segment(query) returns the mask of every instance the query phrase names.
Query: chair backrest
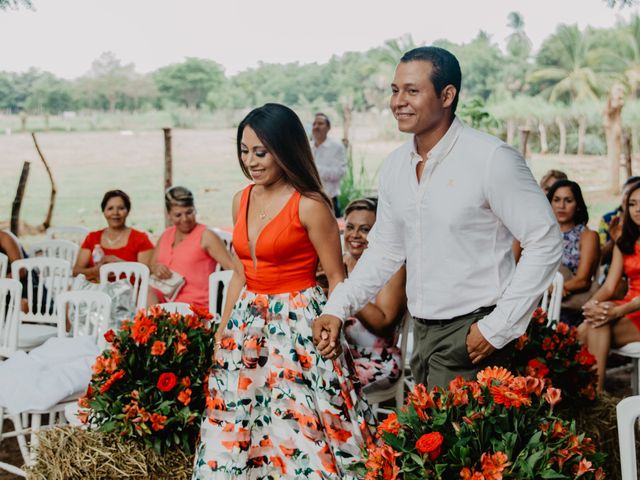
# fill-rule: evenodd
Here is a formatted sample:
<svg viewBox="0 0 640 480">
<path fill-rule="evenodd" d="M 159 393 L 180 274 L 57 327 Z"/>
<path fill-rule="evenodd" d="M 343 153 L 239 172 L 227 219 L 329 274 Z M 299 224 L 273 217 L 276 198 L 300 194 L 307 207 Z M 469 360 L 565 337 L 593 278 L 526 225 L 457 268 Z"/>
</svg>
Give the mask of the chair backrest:
<svg viewBox="0 0 640 480">
<path fill-rule="evenodd" d="M 221 229 L 217 227 L 213 227 L 209 229 L 214 233 L 219 237 L 220 237 L 223 242 L 229 251 L 231 252 L 233 251 L 233 247 L 232 242 L 233 234 L 230 232 Z"/>
<path fill-rule="evenodd" d="M 562 295 L 564 282 L 564 278 L 560 272 L 556 272 L 551 284 L 553 291 L 550 297 L 549 296 L 548 289 L 544 292 L 541 304 L 541 308 L 547 312 L 548 321 L 559 321 L 562 301 Z"/>
<path fill-rule="evenodd" d="M 71 265 L 67 260 L 47 257 L 38 257 L 17 260 L 11 263 L 12 279 L 26 278 L 27 286 L 28 313 L 21 313 L 22 321 L 41 323 L 57 323 L 55 312 L 55 301 L 58 295 L 68 288 L 71 272 Z"/>
<path fill-rule="evenodd" d="M 188 303 L 178 302 L 168 302 L 166 303 L 161 303 L 156 305 L 164 310 L 169 313 L 178 313 L 184 315 L 193 314 Z"/>
<path fill-rule="evenodd" d="M 78 253 L 80 249 L 79 245 L 68 240 L 58 239 L 52 239 L 33 243 L 28 250 L 29 257 L 37 257 L 41 256 L 45 257 L 60 258 L 67 260 L 73 266 L 75 263 Z"/>
<path fill-rule="evenodd" d="M 635 433 L 636 420 L 640 415 L 640 396 L 632 396 L 625 398 L 619 402 L 616 408 L 621 466 L 622 480 L 637 480 L 636 450 Z"/>
<path fill-rule="evenodd" d="M 0 253 L 0 278 L 5 278 L 7 273 L 8 265 L 8 258 L 6 254 Z"/>
<path fill-rule="evenodd" d="M 82 336 L 92 336 L 97 343 L 101 343 L 101 339 L 110 324 L 111 308 L 111 299 L 108 294 L 99 291 L 81 290 L 63 292 L 57 297 L 56 304 L 59 337 L 67 336 L 67 323 L 71 327 L 69 333 L 71 337 Z"/>
<path fill-rule="evenodd" d="M 146 307 L 149 284 L 149 270 L 147 266 L 138 262 L 115 262 L 102 265 L 100 268 L 100 283 L 104 285 L 110 281 L 122 278 L 130 278 L 132 285 L 133 303 L 137 311 L 138 310 Z"/>
<path fill-rule="evenodd" d="M 2 278 L 0 281 L 0 357 L 8 357 L 17 350 L 20 319 L 20 310 L 22 286 L 19 280 Z"/>
<path fill-rule="evenodd" d="M 90 232 L 89 228 L 82 226 L 60 226 L 56 227 L 51 227 L 47 229 L 46 233 L 47 239 L 65 239 L 73 242 L 80 245 L 84 239 Z"/>
<path fill-rule="evenodd" d="M 224 307 L 229 283 L 233 274 L 233 270 L 213 272 L 209 277 L 209 311 L 213 314 L 222 314 L 222 310 Z"/>
</svg>

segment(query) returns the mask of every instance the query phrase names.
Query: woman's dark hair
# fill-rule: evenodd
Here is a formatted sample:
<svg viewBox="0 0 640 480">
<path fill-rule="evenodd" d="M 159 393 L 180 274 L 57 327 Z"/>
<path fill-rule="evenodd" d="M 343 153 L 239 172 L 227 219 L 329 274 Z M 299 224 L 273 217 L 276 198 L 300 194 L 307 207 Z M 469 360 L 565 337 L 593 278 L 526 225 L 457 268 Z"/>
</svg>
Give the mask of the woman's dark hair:
<svg viewBox="0 0 640 480">
<path fill-rule="evenodd" d="M 276 162 L 283 172 L 288 182 L 301 194 L 311 198 L 321 199 L 329 206 L 333 205 L 323 190 L 319 175 L 304 128 L 299 118 L 294 111 L 284 105 L 273 103 L 268 103 L 263 106 L 252 110 L 239 124 L 237 132 L 237 154 L 241 170 L 247 178 L 251 179 L 250 172 L 244 164 L 241 157 L 241 151 L 242 135 L 245 128 L 250 127 L 268 150 L 274 157 Z"/>
<path fill-rule="evenodd" d="M 547 197 L 550 203 L 551 203 L 556 191 L 560 188 L 567 187 L 571 190 L 576 202 L 576 210 L 573 219 L 577 226 L 579 224 L 587 225 L 589 218 L 587 207 L 582 194 L 580 186 L 575 182 L 570 180 L 562 179 L 556 181 L 550 188 L 547 194 Z"/>
<path fill-rule="evenodd" d="M 131 210 L 131 202 L 130 198 L 124 191 L 120 190 L 110 190 L 105 193 L 101 202 L 101 210 L 104 211 L 109 200 L 113 198 L 120 197 L 123 201 L 128 212 Z"/>
<path fill-rule="evenodd" d="M 635 245 L 640 235 L 640 228 L 631 218 L 629 208 L 629 204 L 632 193 L 640 188 L 640 181 L 639 181 L 629 186 L 625 196 L 625 201 L 622 227 L 622 231 L 620 236 L 616 243 L 623 254 L 633 254 L 635 250 Z"/>
<path fill-rule="evenodd" d="M 431 75 L 430 79 L 435 89 L 438 96 L 447 85 L 453 85 L 456 89 L 456 94 L 451 107 L 452 113 L 455 113 L 461 88 L 461 71 L 459 63 L 456 57 L 450 52 L 442 48 L 430 46 L 424 46 L 415 48 L 407 52 L 401 57 L 400 62 L 405 63 L 412 61 L 423 61 L 431 63 L 432 67 Z"/>
<path fill-rule="evenodd" d="M 173 206 L 186 207 L 194 207 L 194 198 L 193 194 L 190 190 L 185 187 L 179 186 L 173 186 L 166 190 L 165 195 L 165 206 L 168 213 Z"/>
<path fill-rule="evenodd" d="M 377 197 L 365 197 L 363 198 L 355 199 L 348 204 L 344 212 L 344 216 L 347 217 L 351 212 L 359 210 L 363 210 L 370 211 L 376 214 L 378 201 Z"/>
</svg>

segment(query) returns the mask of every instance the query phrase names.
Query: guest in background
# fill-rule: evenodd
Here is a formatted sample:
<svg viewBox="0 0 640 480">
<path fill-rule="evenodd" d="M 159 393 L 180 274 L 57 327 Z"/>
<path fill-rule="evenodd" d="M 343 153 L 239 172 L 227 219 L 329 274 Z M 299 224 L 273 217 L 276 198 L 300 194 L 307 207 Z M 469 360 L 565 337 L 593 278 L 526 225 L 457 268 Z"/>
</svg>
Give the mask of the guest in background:
<svg viewBox="0 0 640 480">
<path fill-rule="evenodd" d="M 600 251 L 598 234 L 587 227 L 589 217 L 586 205 L 579 184 L 570 180 L 558 180 L 549 189 L 547 196 L 559 225 L 563 238 L 563 251 L 560 270 L 564 277 L 563 304 L 562 314 L 565 322 L 575 325 L 582 321 L 582 307 L 596 291 L 590 291 L 591 287 L 597 288 L 597 284 L 594 279 L 599 263 Z"/>
<path fill-rule="evenodd" d="M 546 196 L 550 188 L 556 181 L 561 180 L 565 180 L 569 178 L 566 173 L 559 170 L 551 169 L 541 178 L 540 182 L 540 186 L 545 194 Z"/>
<path fill-rule="evenodd" d="M 181 275 L 186 282 L 172 301 L 193 304 L 203 307 L 208 307 L 208 276 L 215 271 L 217 264 L 221 264 L 224 269 L 233 269 L 233 263 L 229 252 L 220 238 L 204 225 L 197 222 L 193 193 L 185 187 L 175 186 L 166 190 L 165 203 L 167 214 L 173 225 L 165 230 L 155 246 L 151 259 L 151 274 L 160 279 L 169 279 L 174 271 Z M 152 288 L 148 297 L 150 305 L 168 301 L 160 291 Z"/>
<path fill-rule="evenodd" d="M 27 254 L 17 238 L 9 231 L 0 231 L 0 252 L 7 256 L 8 260 L 7 271 L 7 278 L 11 278 L 11 265 L 15 260 L 19 260 L 27 257 Z M 18 279 L 22 285 L 22 293 L 21 308 L 23 312 L 28 312 L 29 308 L 28 301 L 28 283 L 26 273 L 23 271 L 22 277 Z M 34 284 L 33 288 L 37 290 L 37 275 L 34 271 Z"/>
<path fill-rule="evenodd" d="M 405 292 L 406 268 L 402 266 L 377 295 L 374 301 L 369 303 L 353 316 L 346 319 L 343 327 L 346 340 L 355 364 L 357 375 L 366 392 L 388 388 L 399 379 L 403 368 L 400 348 L 398 343 L 401 321 L 406 310 L 406 296 Z M 377 198 L 362 198 L 349 203 L 345 210 L 344 248 L 346 252 L 343 259 L 347 276 L 351 273 L 368 245 L 368 235 L 376 220 Z"/>
<path fill-rule="evenodd" d="M 625 182 L 623 186 L 621 204 L 613 210 L 604 214 L 600 220 L 598 232 L 602 249 L 602 265 L 610 265 L 614 245 L 620 236 L 622 229 L 623 207 L 630 186 L 640 180 L 640 176 L 631 176 Z"/>
<path fill-rule="evenodd" d="M 102 265 L 107 263 L 128 261 L 141 263 L 149 265 L 153 249 L 153 245 L 145 233 L 127 226 L 126 221 L 131 209 L 131 202 L 129 196 L 121 190 L 112 190 L 105 193 L 101 203 L 101 208 L 107 223 L 107 227 L 103 229 L 89 233 L 83 242 L 73 271 L 74 276 L 84 274 L 88 281 L 98 282 L 100 277 L 99 270 Z"/>
<path fill-rule="evenodd" d="M 325 193 L 328 195 L 332 202 L 336 218 L 341 217 L 341 212 L 338 198 L 340 191 L 340 184 L 346 172 L 346 152 L 343 145 L 331 139 L 327 136 L 331 126 L 328 116 L 323 113 L 317 113 L 313 123 L 311 148 L 315 162 Z"/>
<path fill-rule="evenodd" d="M 604 284 L 584 307 L 585 321 L 579 326 L 578 331 L 581 340 L 596 358 L 598 375 L 598 391 L 603 391 L 607 357 L 611 347 L 620 347 L 632 342 L 640 341 L 640 245 L 638 241 L 640 237 L 640 181 L 629 186 L 623 207 L 623 215 L 622 232 L 613 249 L 612 261 Z M 622 300 L 612 300 L 623 273 L 627 276 L 629 283 L 627 294 Z"/>
</svg>

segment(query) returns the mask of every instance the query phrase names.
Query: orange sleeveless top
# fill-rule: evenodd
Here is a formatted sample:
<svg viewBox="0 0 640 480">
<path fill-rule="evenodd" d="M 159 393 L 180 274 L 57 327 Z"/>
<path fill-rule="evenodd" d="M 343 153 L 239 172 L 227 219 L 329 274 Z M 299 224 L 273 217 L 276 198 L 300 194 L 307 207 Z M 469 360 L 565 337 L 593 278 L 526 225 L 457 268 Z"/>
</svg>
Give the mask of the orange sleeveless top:
<svg viewBox="0 0 640 480">
<path fill-rule="evenodd" d="M 278 294 L 299 291 L 316 285 L 316 272 L 318 261 L 318 256 L 299 217 L 300 192 L 294 192 L 283 208 L 270 222 L 265 225 L 256 240 L 255 253 L 257 262 L 255 267 L 250 253 L 247 224 L 247 213 L 250 193 L 254 185 L 249 185 L 242 193 L 241 201 L 233 234 L 233 245 L 236 253 L 244 267 L 247 289 L 255 293 L 266 294 Z"/>
</svg>

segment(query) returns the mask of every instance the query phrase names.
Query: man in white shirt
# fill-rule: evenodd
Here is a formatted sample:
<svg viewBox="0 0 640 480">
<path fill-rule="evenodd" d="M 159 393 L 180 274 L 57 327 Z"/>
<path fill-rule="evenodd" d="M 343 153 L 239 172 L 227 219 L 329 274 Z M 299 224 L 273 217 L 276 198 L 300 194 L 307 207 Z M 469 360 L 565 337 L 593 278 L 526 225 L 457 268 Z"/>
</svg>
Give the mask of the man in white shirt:
<svg viewBox="0 0 640 480">
<path fill-rule="evenodd" d="M 434 47 L 420 47 L 405 53 L 397 67 L 392 85 L 390 106 L 401 131 L 414 134 L 412 139 L 391 153 L 382 166 L 380 173 L 377 221 L 369 236 L 369 245 L 348 280 L 335 288 L 322 314 L 313 324 L 314 340 L 321 354 L 330 357 L 339 353 L 338 338 L 342 320 L 363 307 L 406 261 L 408 309 L 414 318 L 414 351 L 411 364 L 416 382 L 444 386 L 459 374 L 469 379 L 483 366 L 505 363 L 507 347 L 527 329 L 531 314 L 559 266 L 562 250 L 561 234 L 550 207 L 521 155 L 499 139 L 468 127 L 455 117 L 462 74 L 457 59 L 446 50 Z M 511 248 L 513 237 L 521 242 L 524 254 L 516 267 Z"/>
<path fill-rule="evenodd" d="M 336 217 L 340 217 L 340 207 L 338 201 L 338 196 L 340 192 L 340 184 L 346 172 L 346 153 L 343 145 L 331 139 L 327 136 L 331 126 L 328 116 L 323 113 L 316 113 L 312 128 L 312 137 L 311 148 L 315 161 L 324 189 L 326 193 L 332 201 Z"/>
</svg>

